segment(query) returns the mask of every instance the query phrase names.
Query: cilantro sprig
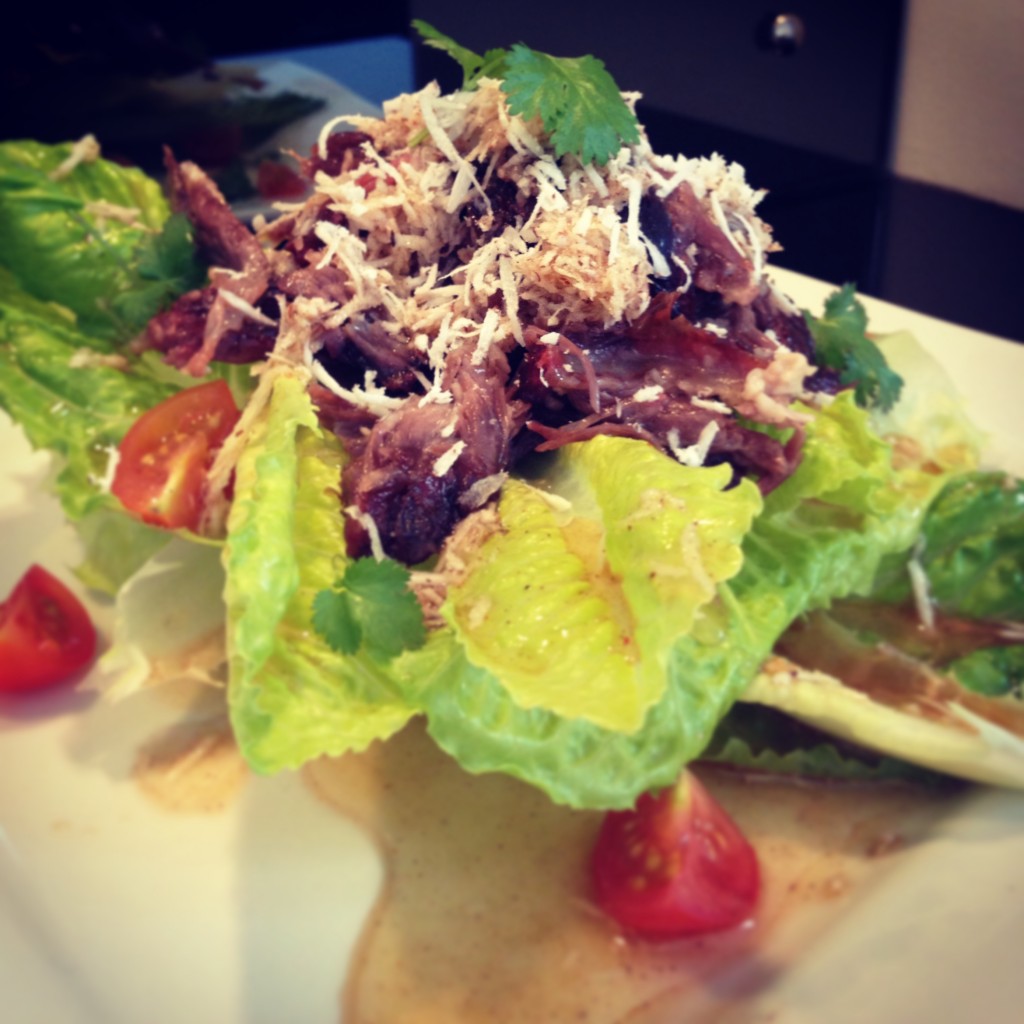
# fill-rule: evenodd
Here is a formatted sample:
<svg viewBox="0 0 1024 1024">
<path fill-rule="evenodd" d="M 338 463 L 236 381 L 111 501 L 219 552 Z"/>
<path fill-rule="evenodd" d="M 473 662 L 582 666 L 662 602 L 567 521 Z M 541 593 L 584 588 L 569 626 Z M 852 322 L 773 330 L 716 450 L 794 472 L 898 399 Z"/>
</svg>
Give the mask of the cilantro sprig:
<svg viewBox="0 0 1024 1024">
<path fill-rule="evenodd" d="M 825 367 L 838 371 L 841 387 L 854 387 L 855 400 L 863 407 L 887 411 L 899 400 L 903 384 L 902 378 L 890 368 L 882 352 L 867 335 L 867 317 L 863 304 L 857 301 L 853 284 L 847 284 L 826 299 L 822 318 L 818 318 L 805 311 L 804 315 L 815 342 L 819 362 Z"/>
<path fill-rule="evenodd" d="M 388 558 L 378 562 L 372 558 L 361 558 L 348 564 L 342 576 L 332 588 L 319 591 L 313 601 L 313 626 L 331 647 L 341 654 L 353 654 L 361 649 L 377 662 L 386 663 L 404 651 L 418 648 L 425 642 L 426 634 L 422 613 L 417 599 L 409 589 L 409 572 L 404 566 Z"/>
<path fill-rule="evenodd" d="M 142 329 L 152 316 L 178 296 L 201 285 L 205 276 L 205 271 L 196 253 L 192 227 L 185 214 L 175 213 L 170 216 L 160 232 L 147 236 L 135 254 L 135 267 L 139 280 L 139 286 L 114 297 L 111 303 L 113 310 L 126 323 L 126 330 L 135 333 Z"/>
<path fill-rule="evenodd" d="M 590 55 L 577 58 L 554 57 L 518 43 L 507 49 L 491 49 L 481 55 L 462 46 L 424 21 L 416 20 L 412 23 L 426 44 L 447 53 L 463 68 L 463 89 L 474 89 L 483 77 L 501 79 L 511 113 L 528 119 L 539 116 L 557 156 L 574 155 L 583 163 L 605 164 L 622 146 L 639 142 L 640 132 L 636 116 L 623 99 L 618 87 L 602 61 Z"/>
</svg>

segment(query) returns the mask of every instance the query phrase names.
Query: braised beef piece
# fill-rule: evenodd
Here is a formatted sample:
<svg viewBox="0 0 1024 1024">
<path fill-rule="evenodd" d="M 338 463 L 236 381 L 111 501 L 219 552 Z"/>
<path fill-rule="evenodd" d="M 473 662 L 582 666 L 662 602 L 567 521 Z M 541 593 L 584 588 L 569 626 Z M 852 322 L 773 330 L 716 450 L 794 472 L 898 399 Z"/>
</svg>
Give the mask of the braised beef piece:
<svg viewBox="0 0 1024 1024">
<path fill-rule="evenodd" d="M 169 365 L 182 369 L 187 367 L 201 345 L 216 296 L 216 288 L 208 287 L 182 295 L 168 310 L 155 316 L 147 327 L 144 347 L 159 350 Z M 212 356 L 212 360 L 232 364 L 247 364 L 263 359 L 272 350 L 277 334 L 277 326 L 265 324 L 247 317 L 240 317 L 234 327 L 228 327 L 221 331 Z"/>
<path fill-rule="evenodd" d="M 729 302 L 749 304 L 759 292 L 760 284 L 754 275 L 754 268 L 750 259 L 739 251 L 723 230 L 704 209 L 689 183 L 682 182 L 663 202 L 672 229 L 670 253 L 686 263 L 690 271 L 694 283 L 703 290 L 718 292 Z M 675 266 L 674 260 L 670 260 L 670 266 Z M 693 244 L 697 249 L 691 252 Z"/>
<path fill-rule="evenodd" d="M 350 299 L 352 291 L 349 276 L 343 269 L 333 266 L 300 266 L 277 277 L 276 284 L 281 293 L 291 298 L 300 297 L 321 297 L 342 304 Z"/>
<path fill-rule="evenodd" d="M 211 179 L 197 165 L 187 162 L 178 163 L 168 149 L 165 153 L 171 206 L 188 217 L 193 227 L 198 254 L 211 265 L 209 286 L 182 295 L 169 309 L 153 318 L 135 347 L 142 349 L 152 348 L 165 354 L 168 362 L 195 376 L 202 376 L 213 358 L 228 362 L 250 362 L 264 357 L 272 348 L 277 328 L 245 312 L 245 306 L 254 307 L 265 295 L 271 280 L 270 262 L 254 234 L 237 218 Z M 235 296 L 239 302 L 234 304 L 220 292 Z M 270 304 L 267 308 L 276 318 L 276 306 Z"/>
<path fill-rule="evenodd" d="M 423 393 L 422 379 L 427 367 L 425 356 L 387 332 L 371 319 L 363 321 L 352 321 L 320 337 L 321 346 L 316 357 L 333 379 L 344 388 L 363 387 L 368 370 L 375 374 L 375 384 L 393 395 Z"/>
<path fill-rule="evenodd" d="M 344 501 L 372 517 L 385 552 L 408 564 L 416 564 L 436 553 L 457 522 L 473 508 L 462 501 L 474 485 L 509 468 L 511 439 L 521 429 L 527 407 L 507 396 L 504 383 L 508 376 L 508 363 L 502 350 L 493 347 L 479 366 L 473 364 L 471 345 L 453 350 L 447 357 L 441 384 L 453 398 L 447 403 L 413 401 L 376 421 L 358 458 L 350 462 L 343 474 Z M 350 517 L 346 524 L 346 540 L 351 556 L 370 553 L 370 537 L 358 518 Z M 464 445 L 450 466 L 444 460 L 459 445 Z"/>
<path fill-rule="evenodd" d="M 230 278 L 231 290 L 251 303 L 262 295 L 270 281 L 270 266 L 266 255 L 252 231 L 240 221 L 210 178 L 193 163 L 186 161 L 179 164 L 167 149 L 165 159 L 168 175 L 168 191 L 172 208 L 188 217 L 194 229 L 196 244 L 200 257 L 216 271 L 221 268 L 232 272 Z"/>
<path fill-rule="evenodd" d="M 769 435 L 743 427 L 723 409 L 700 405 L 702 397 L 732 408 L 743 402 L 744 383 L 752 370 L 769 366 L 771 354 L 752 353 L 733 341 L 698 327 L 677 312 L 672 294 L 656 294 L 644 316 L 622 333 L 568 329 L 555 345 L 541 342 L 544 332 L 532 327 L 525 333 L 526 353 L 514 377 L 515 396 L 530 404 L 534 416 L 527 426 L 541 436 L 540 450 L 548 450 L 601 434 L 642 437 L 670 453 L 669 437 L 676 448 L 695 445 L 710 420 L 718 424 L 710 460 L 729 461 L 739 472 L 754 476 L 765 491 L 773 488 L 793 470 L 792 453 Z M 661 390 L 645 400 L 636 396 L 657 385 Z"/>
</svg>

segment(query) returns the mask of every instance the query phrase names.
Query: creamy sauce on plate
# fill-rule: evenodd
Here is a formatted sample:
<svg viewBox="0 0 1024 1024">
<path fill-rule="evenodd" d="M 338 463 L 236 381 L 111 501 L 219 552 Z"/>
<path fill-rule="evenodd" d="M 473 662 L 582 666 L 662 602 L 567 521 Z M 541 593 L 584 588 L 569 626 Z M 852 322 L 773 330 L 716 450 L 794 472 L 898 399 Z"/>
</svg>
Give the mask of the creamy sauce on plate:
<svg viewBox="0 0 1024 1024">
<path fill-rule="evenodd" d="M 726 934 L 656 944 L 624 936 L 588 898 L 588 857 L 603 814 L 557 807 L 541 792 L 504 775 L 471 776 L 437 748 L 418 724 L 364 753 L 316 761 L 304 769 L 305 779 L 325 804 L 359 824 L 376 841 L 385 869 L 385 881 L 351 964 L 339 963 L 343 1024 L 526 1024 L 587 1021 L 591 1024 L 667 1024 L 684 1018 L 697 1024 L 720 1020 L 770 987 L 908 848 L 924 839 L 935 822 L 951 810 L 951 793 L 891 785 L 797 783 L 746 777 L 724 769 L 698 769 L 704 782 L 737 821 L 757 849 L 762 871 L 762 898 L 753 922 Z M 249 775 L 224 718 L 206 719 L 176 725 L 150 738 L 135 761 L 135 778 L 145 794 L 167 810 L 200 813 L 222 809 L 237 795 Z"/>
<path fill-rule="evenodd" d="M 747 780 L 727 771 L 701 771 L 702 777 L 758 849 L 763 875 L 762 901 L 754 923 L 728 934 L 667 943 L 646 943 L 626 938 L 588 902 L 587 858 L 602 815 L 553 806 L 545 795 L 506 776 L 470 776 L 436 747 L 417 726 L 363 754 L 323 760 L 306 767 L 307 780 L 324 800 L 365 827 L 380 847 L 387 879 L 349 972 L 342 1003 L 344 1024 L 534 1024 L 538 1021 L 649 1024 L 662 1021 L 711 1021 L 763 990 L 840 915 L 848 903 L 949 809 L 949 795 L 891 786 L 826 786 Z"/>
</svg>

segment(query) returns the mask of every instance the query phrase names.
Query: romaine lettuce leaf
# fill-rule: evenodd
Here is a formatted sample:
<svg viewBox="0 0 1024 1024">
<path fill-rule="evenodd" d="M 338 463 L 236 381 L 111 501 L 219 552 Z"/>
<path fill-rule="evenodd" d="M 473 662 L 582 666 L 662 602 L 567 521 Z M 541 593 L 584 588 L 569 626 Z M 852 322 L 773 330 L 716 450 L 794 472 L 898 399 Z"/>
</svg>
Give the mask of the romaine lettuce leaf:
<svg viewBox="0 0 1024 1024">
<path fill-rule="evenodd" d="M 717 727 L 710 743 L 701 756 L 701 761 L 730 764 L 750 771 L 803 778 L 870 781 L 896 779 L 929 785 L 950 785 L 949 777 L 891 757 L 845 742 L 770 707 L 737 702 Z"/>
<path fill-rule="evenodd" d="M 833 597 L 869 590 L 882 556 L 911 546 L 924 510 L 942 480 L 914 470 L 895 470 L 888 447 L 872 435 L 866 415 L 847 394 L 816 414 L 809 427 L 804 462 L 784 485 L 770 495 L 743 542 L 743 566 L 732 580 L 718 585 L 715 599 L 703 607 L 690 632 L 673 642 L 666 663 L 666 689 L 661 699 L 648 710 L 642 726 L 631 734 L 555 713 L 543 707 L 523 708 L 501 682 L 500 667 L 475 666 L 454 636 L 435 632 L 424 649 L 401 657 L 403 687 L 411 703 L 425 707 L 430 734 L 470 772 L 503 771 L 543 788 L 554 801 L 582 807 L 626 807 L 644 790 L 672 783 L 683 764 L 703 752 L 719 720 L 749 683 L 779 635 L 803 610 L 827 604 Z M 606 466 L 611 487 L 629 478 L 629 462 Z M 532 571 L 542 579 L 546 566 L 535 561 Z M 519 614 L 531 613 L 528 599 Z"/>
<path fill-rule="evenodd" d="M 975 472 L 955 477 L 945 488 L 930 508 L 923 526 L 919 559 L 928 578 L 932 598 L 942 610 L 973 617 L 1024 621 L 1024 482 L 1001 472 Z"/>
<path fill-rule="evenodd" d="M 104 488 L 115 447 L 138 415 L 177 389 L 133 371 L 134 362 L 113 351 L 113 346 L 82 333 L 66 309 L 28 296 L 9 272 L 0 267 L 0 403 L 24 430 L 33 447 L 54 451 L 60 458 L 57 491 L 67 516 L 76 521 L 97 506 L 116 504 Z"/>
<path fill-rule="evenodd" d="M 1024 738 L 956 702 L 947 706 L 948 715 L 959 720 L 959 727 L 919 714 L 911 714 L 875 700 L 824 673 L 804 670 L 779 673 L 765 672 L 757 675 L 745 693 L 743 699 L 778 709 L 844 740 L 905 760 L 932 770 L 992 784 L 1024 788 Z"/>
<path fill-rule="evenodd" d="M 451 588 L 444 612 L 472 663 L 495 672 L 514 700 L 524 708 L 539 707 L 621 732 L 633 732 L 642 724 L 645 713 L 665 692 L 667 663 L 673 643 L 691 629 L 700 608 L 716 598 L 716 585 L 736 574 L 741 562 L 740 544 L 762 504 L 757 487 L 748 481 L 727 490 L 732 473 L 728 467 L 697 469 L 680 465 L 642 440 L 600 437 L 560 449 L 545 482 L 555 494 L 514 479 L 506 483 L 498 508 L 502 526 L 471 554 L 463 581 Z"/>
<path fill-rule="evenodd" d="M 387 737 L 404 725 L 416 710 L 390 685 L 385 668 L 361 652 L 344 656 L 331 649 L 312 626 L 314 595 L 331 587 L 344 560 L 343 522 L 338 493 L 343 455 L 337 440 L 320 429 L 303 380 L 284 372 L 275 379 L 271 397 L 238 463 L 225 552 L 229 696 L 231 722 L 242 752 L 256 770 L 268 772 L 297 767 L 316 756 L 362 750 L 373 740 Z"/>
<path fill-rule="evenodd" d="M 980 649 L 953 661 L 946 668 L 947 672 L 963 686 L 973 692 L 989 696 L 1010 696 L 1019 700 L 1024 699 L 1024 644 L 1001 647 Z"/>
<path fill-rule="evenodd" d="M 0 235 L 4 240 L 0 258 L 27 291 L 39 299 L 58 302 L 76 314 L 82 332 L 99 337 L 129 339 L 165 302 L 200 282 L 201 272 L 194 255 L 190 229 L 183 218 L 168 219 L 170 211 L 159 184 L 140 171 L 99 159 L 82 160 L 66 174 L 59 170 L 72 153 L 72 144 L 50 145 L 26 140 L 0 143 Z"/>
<path fill-rule="evenodd" d="M 115 447 L 139 414 L 193 381 L 146 356 L 138 357 L 118 342 L 131 337 L 161 305 L 194 283 L 199 272 L 187 223 L 168 219 L 169 209 L 158 184 L 138 171 L 99 160 L 82 162 L 65 175 L 59 172 L 72 147 L 26 142 L 0 143 L 0 340 L 0 403 L 23 428 L 33 446 L 58 454 L 57 492 L 68 517 L 76 521 L 97 510 L 106 511 L 92 538 L 103 536 L 116 504 L 106 492 Z M 94 546 L 95 563 L 83 576 L 108 589 L 124 581 L 158 545 L 143 529 L 124 521 L 138 555 L 114 568 L 108 552 Z"/>
</svg>

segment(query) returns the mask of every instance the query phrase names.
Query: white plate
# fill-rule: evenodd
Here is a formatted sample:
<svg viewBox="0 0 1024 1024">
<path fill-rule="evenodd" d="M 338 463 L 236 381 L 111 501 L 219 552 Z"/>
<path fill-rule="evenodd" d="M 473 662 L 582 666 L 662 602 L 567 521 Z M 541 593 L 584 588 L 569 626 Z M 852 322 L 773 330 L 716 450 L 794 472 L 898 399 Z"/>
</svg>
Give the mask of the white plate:
<svg viewBox="0 0 1024 1024">
<path fill-rule="evenodd" d="M 80 693 L 64 692 L 0 707 L 0 1015 L 11 1024 L 214 1022 L 336 1022 L 345 968 L 381 880 L 381 869 L 372 846 L 359 830 L 318 803 L 295 776 L 253 779 L 226 811 L 187 816 L 159 810 L 129 778 L 137 744 L 174 710 L 160 701 L 105 706 Z M 860 896 L 806 955 L 755 1000 L 735 1006 L 731 1020 L 787 1024 L 873 1020 L 877 1024 L 982 1020 L 990 1024 L 1020 1020 L 1024 981 L 1018 962 L 1024 931 L 1020 865 L 1024 862 L 1024 799 L 1015 794 L 984 792 L 943 820 L 926 842 L 903 854 L 899 866 Z M 951 369 L 980 425 L 992 434 L 991 460 L 1024 473 L 1019 394 L 1024 348 L 882 303 L 867 301 L 876 331 L 908 327 Z M 21 435 L 5 418 L 0 424 L 0 587 L 5 593 L 31 560 L 41 560 L 67 579 L 74 560 L 74 539 L 42 485 L 47 460 L 29 454 Z M 778 270 L 776 278 L 800 304 L 817 309 L 830 286 Z"/>
</svg>

